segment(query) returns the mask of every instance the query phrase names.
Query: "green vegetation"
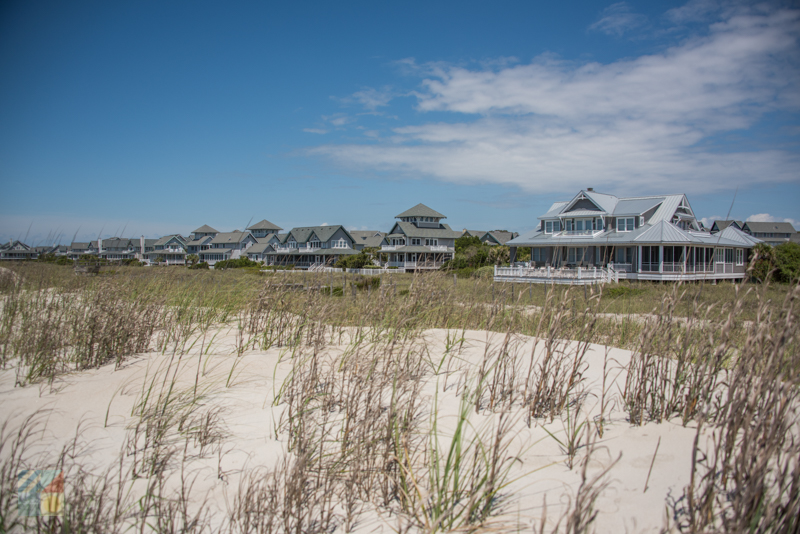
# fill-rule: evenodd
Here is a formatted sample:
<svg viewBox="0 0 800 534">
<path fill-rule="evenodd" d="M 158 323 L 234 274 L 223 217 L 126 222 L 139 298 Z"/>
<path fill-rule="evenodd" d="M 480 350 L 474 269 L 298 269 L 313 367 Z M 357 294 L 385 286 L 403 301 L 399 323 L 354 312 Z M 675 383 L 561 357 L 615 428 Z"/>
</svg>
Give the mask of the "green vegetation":
<svg viewBox="0 0 800 534">
<path fill-rule="evenodd" d="M 755 257 L 751 274 L 752 278 L 758 281 L 770 281 L 782 283 L 794 283 L 800 280 L 800 244 L 789 242 L 773 247 L 763 243 L 755 246 L 753 250 Z"/>
<path fill-rule="evenodd" d="M 464 272 L 465 269 L 475 269 L 489 265 L 500 265 L 507 264 L 510 260 L 510 247 L 497 245 L 493 246 L 481 242 L 479 238 L 472 236 L 463 236 L 455 240 L 455 253 L 453 259 L 448 261 L 442 266 L 441 270 L 451 270 Z"/>
<path fill-rule="evenodd" d="M 362 250 L 358 254 L 346 256 L 344 256 L 336 262 L 335 267 L 344 269 L 348 268 L 359 269 L 363 268 L 376 267 L 372 261 L 372 257 L 366 250 Z"/>
<path fill-rule="evenodd" d="M 214 270 L 237 269 L 259 269 L 263 266 L 261 263 L 251 260 L 246 257 L 239 257 L 241 258 L 217 261 L 214 266 Z"/>
</svg>

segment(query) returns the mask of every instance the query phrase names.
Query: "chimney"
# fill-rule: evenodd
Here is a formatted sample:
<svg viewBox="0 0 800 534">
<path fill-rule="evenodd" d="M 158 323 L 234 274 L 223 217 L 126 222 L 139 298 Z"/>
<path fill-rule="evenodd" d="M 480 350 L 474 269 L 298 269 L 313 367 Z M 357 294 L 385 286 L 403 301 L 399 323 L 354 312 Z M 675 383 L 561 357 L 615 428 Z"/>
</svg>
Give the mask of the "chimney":
<svg viewBox="0 0 800 534">
<path fill-rule="evenodd" d="M 102 239 L 100 238 L 98 238 L 98 254 L 101 254 L 102 252 Z"/>
<path fill-rule="evenodd" d="M 587 188 L 588 193 L 589 192 L 593 192 L 594 191 L 593 187 L 591 187 Z"/>
</svg>

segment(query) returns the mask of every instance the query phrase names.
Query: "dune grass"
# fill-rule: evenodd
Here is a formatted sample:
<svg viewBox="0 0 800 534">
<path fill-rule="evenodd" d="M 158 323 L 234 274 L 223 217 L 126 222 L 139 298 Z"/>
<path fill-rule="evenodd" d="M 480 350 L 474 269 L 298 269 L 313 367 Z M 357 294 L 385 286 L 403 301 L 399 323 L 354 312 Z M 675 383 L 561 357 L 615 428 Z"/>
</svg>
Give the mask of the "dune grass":
<svg viewBox="0 0 800 534">
<path fill-rule="evenodd" d="M 40 423 L 36 418 L 0 432 L 0 526 L 6 531 L 26 525 L 47 532 L 331 532 L 357 529 L 366 510 L 397 518 L 398 528 L 429 532 L 493 528 L 511 497 L 506 490 L 516 458 L 511 448 L 513 420 L 534 424 L 563 420 L 564 435 L 551 434 L 562 444 L 567 465 L 581 465 L 582 485 L 556 527 L 571 532 L 591 532 L 608 470 L 590 479 L 586 470 L 595 437 L 602 437 L 603 419 L 589 425 L 581 415 L 586 352 L 592 342 L 633 350 L 619 398 L 632 426 L 675 420 L 697 427 L 691 481 L 680 498 L 666 504 L 673 524 L 682 532 L 772 532 L 797 530 L 800 513 L 800 354 L 798 347 L 800 287 L 721 284 L 657 285 L 640 284 L 579 288 L 493 284 L 483 279 L 455 279 L 446 273 L 385 275 L 377 282 L 351 275 L 122 268 L 94 277 L 79 277 L 56 265 L 14 265 L 20 279 L 0 291 L 0 365 L 15 372 L 17 387 L 56 382 L 61 375 L 112 364 L 119 367 L 136 354 L 156 352 L 169 356 L 166 366 L 152 370 L 137 397 L 117 467 L 104 473 L 84 470 L 79 463 L 80 433 L 60 457 L 70 469 L 71 499 L 64 520 L 26 520 L 14 514 L 13 475 L 29 461 L 23 454 Z M 192 495 L 197 459 L 218 453 L 226 432 L 220 414 L 207 406 L 201 362 L 220 324 L 235 330 L 234 363 L 223 385 L 234 388 L 237 363 L 247 351 L 279 348 L 292 370 L 269 402 L 280 414 L 274 432 L 286 438 L 287 452 L 275 465 L 257 467 L 239 481 L 227 517 L 215 524 Z M 500 333 L 477 369 L 453 382 L 466 329 Z M 442 380 L 441 389 L 456 388 L 460 403 L 455 421 L 442 419 L 435 399 L 426 401 L 419 388 L 431 376 Z M 427 353 L 420 337 L 431 328 L 447 330 L 446 351 L 441 355 Z M 200 355 L 193 385 L 179 380 L 193 348 Z M 521 335 L 532 337 L 539 358 L 521 352 Z M 347 346 L 338 354 L 326 350 L 333 344 Z"/>
</svg>

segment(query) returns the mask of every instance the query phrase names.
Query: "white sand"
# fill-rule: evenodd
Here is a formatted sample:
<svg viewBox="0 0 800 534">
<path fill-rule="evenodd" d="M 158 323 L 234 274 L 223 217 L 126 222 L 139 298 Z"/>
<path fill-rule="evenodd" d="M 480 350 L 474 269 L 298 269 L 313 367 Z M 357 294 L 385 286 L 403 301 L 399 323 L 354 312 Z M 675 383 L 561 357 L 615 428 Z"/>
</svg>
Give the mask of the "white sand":
<svg viewBox="0 0 800 534">
<path fill-rule="evenodd" d="M 219 331 L 210 349 L 200 355 L 200 342 L 179 360 L 178 390 L 192 389 L 200 365 L 199 389 L 206 392 L 205 408 L 220 407 L 226 435 L 222 443 L 191 463 L 194 474 L 198 474 L 191 496 L 198 503 L 205 499 L 207 509 L 214 517 L 214 525 L 222 524 L 243 474 L 258 466 L 273 467 L 284 454 L 287 436 L 275 430 L 286 405 L 273 406 L 274 394 L 293 367 L 286 350 L 249 351 L 236 360 L 234 330 Z M 73 438 L 80 423 L 83 447 L 78 463 L 101 471 L 114 465 L 136 419 L 131 415 L 134 404 L 154 377 L 163 375 L 168 366 L 173 373 L 179 358 L 170 354 L 150 353 L 129 359 L 119 371 L 112 366 L 65 376 L 54 383 L 15 388 L 15 370 L 0 370 L 0 420 L 14 426 L 29 415 L 42 410 L 43 432 L 26 454 L 31 467 L 49 468 L 57 461 L 61 448 Z M 663 527 L 667 500 L 679 498 L 689 480 L 694 428 L 671 422 L 632 427 L 620 406 L 625 366 L 632 355 L 626 350 L 608 349 L 607 420 L 603 437 L 598 439 L 587 471 L 591 478 L 623 455 L 607 476 L 608 485 L 597 502 L 598 513 L 597 532 L 654 532 Z M 573 470 L 568 469 L 563 448 L 540 426 L 564 438 L 564 421 L 533 421 L 530 428 L 520 415 L 515 424 L 511 452 L 520 457 L 510 473 L 515 480 L 506 491 L 510 498 L 500 518 L 504 525 L 528 527 L 541 518 L 543 498 L 547 498 L 548 522 L 551 527 L 578 488 L 585 449 L 579 450 Z M 430 411 L 438 387 L 438 414 L 443 435 L 451 429 L 459 406 L 458 385 L 473 376 L 483 357 L 487 343 L 497 347 L 504 336 L 468 330 L 462 351 L 437 375 L 431 370 L 425 377 L 422 393 Z M 599 413 L 605 346 L 589 346 L 584 387 L 589 395 L 580 419 L 593 421 Z M 394 532 L 398 520 L 367 512 L 357 525 L 357 530 L 367 532 Z M 425 331 L 422 341 L 433 361 L 440 360 L 445 351 L 447 333 L 442 330 Z M 520 371 L 524 378 L 532 347 L 532 340 L 519 335 Z M 470 422 L 479 426 L 493 416 L 473 413 Z M 336 356 L 345 346 L 327 345 L 324 350 Z M 231 387 L 225 387 L 234 364 Z M 652 464 L 648 488 L 643 491 Z"/>
</svg>

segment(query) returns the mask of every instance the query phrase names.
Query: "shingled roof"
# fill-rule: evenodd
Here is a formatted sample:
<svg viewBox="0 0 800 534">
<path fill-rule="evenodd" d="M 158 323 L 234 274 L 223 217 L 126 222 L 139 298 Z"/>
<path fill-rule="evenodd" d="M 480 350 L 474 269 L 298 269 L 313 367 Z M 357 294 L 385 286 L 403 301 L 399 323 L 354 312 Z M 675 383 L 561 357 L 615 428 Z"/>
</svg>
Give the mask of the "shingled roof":
<svg viewBox="0 0 800 534">
<path fill-rule="evenodd" d="M 417 205 L 396 216 L 395 218 L 414 217 L 423 217 L 446 218 L 446 216 L 420 203 Z"/>
<path fill-rule="evenodd" d="M 204 225 L 199 228 L 195 229 L 192 233 L 218 233 L 218 230 L 215 229 L 207 225 Z"/>
<path fill-rule="evenodd" d="M 282 228 L 276 225 L 265 219 L 247 228 L 247 230 L 264 230 L 275 231 L 282 230 Z"/>
</svg>

